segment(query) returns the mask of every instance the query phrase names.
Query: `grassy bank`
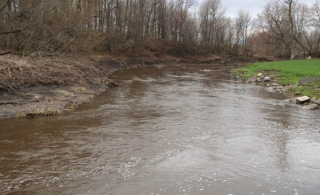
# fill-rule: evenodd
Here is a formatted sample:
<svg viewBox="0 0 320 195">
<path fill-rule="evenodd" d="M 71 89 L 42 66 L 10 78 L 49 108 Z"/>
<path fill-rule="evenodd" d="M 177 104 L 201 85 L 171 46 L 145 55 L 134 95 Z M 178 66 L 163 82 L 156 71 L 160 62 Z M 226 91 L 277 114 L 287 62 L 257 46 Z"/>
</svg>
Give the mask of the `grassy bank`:
<svg viewBox="0 0 320 195">
<path fill-rule="evenodd" d="M 306 77 L 316 77 L 320 78 L 320 59 L 314 59 L 312 60 L 303 60 L 283 61 L 269 62 L 257 63 L 251 64 L 235 71 L 244 78 L 247 79 L 255 76 L 259 73 L 262 73 L 266 75 L 271 76 L 275 78 L 277 83 L 284 86 L 289 85 L 297 85 L 292 88 L 289 92 L 295 95 L 306 95 L 310 97 L 316 97 L 318 100 L 320 97 L 320 79 L 314 82 L 310 82 L 303 86 L 298 86 L 298 81 Z"/>
</svg>

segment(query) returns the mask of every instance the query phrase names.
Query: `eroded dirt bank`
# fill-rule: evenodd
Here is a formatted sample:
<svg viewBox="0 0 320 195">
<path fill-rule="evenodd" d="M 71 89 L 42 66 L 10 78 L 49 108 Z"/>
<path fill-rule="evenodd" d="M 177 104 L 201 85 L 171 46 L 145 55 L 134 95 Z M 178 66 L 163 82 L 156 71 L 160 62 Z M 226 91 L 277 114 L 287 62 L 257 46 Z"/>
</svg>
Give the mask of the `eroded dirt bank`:
<svg viewBox="0 0 320 195">
<path fill-rule="evenodd" d="M 80 104 L 88 102 L 96 95 L 109 88 L 116 87 L 116 81 L 113 81 L 108 78 L 114 71 L 125 68 L 132 68 L 150 66 L 160 64 L 168 65 L 209 64 L 221 64 L 240 63 L 244 64 L 255 59 L 249 59 L 241 60 L 230 57 L 222 58 L 215 55 L 206 56 L 202 55 L 198 55 L 183 57 L 172 56 L 146 57 L 113 57 L 109 55 L 98 55 L 63 57 L 37 58 L 8 55 L 6 56 L 0 56 L 0 118 L 13 117 L 31 117 L 40 116 L 59 115 L 66 111 L 71 111 Z"/>
</svg>

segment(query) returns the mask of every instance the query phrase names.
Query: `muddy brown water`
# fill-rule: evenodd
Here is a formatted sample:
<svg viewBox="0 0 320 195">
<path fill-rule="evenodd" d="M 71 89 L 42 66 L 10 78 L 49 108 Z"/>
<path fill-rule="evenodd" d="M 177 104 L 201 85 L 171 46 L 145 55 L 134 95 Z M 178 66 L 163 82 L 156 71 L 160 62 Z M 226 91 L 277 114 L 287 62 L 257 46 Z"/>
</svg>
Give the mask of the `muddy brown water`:
<svg viewBox="0 0 320 195">
<path fill-rule="evenodd" d="M 246 84 L 230 72 L 235 66 L 200 66 L 166 67 L 159 66 L 149 68 L 119 71 L 112 76 L 120 84 L 120 88 L 110 89 L 95 97 L 92 103 L 83 105 L 74 112 L 58 117 L 27 119 L 0 119 L 0 194 L 52 195 L 65 194 L 156 195 L 204 194 L 209 195 L 239 195 L 254 194 L 265 195 L 276 194 L 295 195 L 295 188 L 300 195 L 320 194 L 320 135 L 319 131 L 320 115 L 318 111 L 305 111 L 295 105 L 283 102 L 285 95 L 269 93 L 262 87 Z"/>
</svg>

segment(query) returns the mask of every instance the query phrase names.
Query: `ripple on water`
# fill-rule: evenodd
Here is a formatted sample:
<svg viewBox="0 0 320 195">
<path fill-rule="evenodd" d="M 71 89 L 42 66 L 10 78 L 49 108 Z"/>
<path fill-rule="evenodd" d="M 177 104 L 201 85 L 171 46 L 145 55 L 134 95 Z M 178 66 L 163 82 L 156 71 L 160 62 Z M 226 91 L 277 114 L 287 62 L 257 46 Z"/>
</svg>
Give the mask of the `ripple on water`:
<svg viewBox="0 0 320 195">
<path fill-rule="evenodd" d="M 60 117 L 35 119 L 26 121 L 18 119 L 13 123 L 0 122 L 0 126 L 9 128 L 0 137 L 0 194 L 20 192 L 27 194 L 199 194 L 293 194 L 295 188 L 302 194 L 314 194 L 320 191 L 319 181 L 320 173 L 318 150 L 320 152 L 319 113 L 297 109 L 297 105 L 285 104 L 282 100 L 283 96 L 267 92 L 261 87 L 243 84 L 230 73 L 231 66 L 213 66 L 155 69 L 151 71 L 140 69 L 128 71 L 120 71 L 114 75 L 120 84 L 119 88 L 111 89 L 96 97 L 97 101 L 74 112 Z"/>
</svg>

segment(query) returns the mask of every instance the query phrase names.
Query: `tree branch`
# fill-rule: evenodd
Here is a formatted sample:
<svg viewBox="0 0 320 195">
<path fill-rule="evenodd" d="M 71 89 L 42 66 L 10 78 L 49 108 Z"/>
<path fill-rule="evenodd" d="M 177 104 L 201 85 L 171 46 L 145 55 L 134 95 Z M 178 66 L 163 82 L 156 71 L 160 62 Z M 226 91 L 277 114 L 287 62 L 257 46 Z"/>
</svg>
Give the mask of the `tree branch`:
<svg viewBox="0 0 320 195">
<path fill-rule="evenodd" d="M 0 14 L 10 2 L 12 0 L 7 0 L 4 4 L 0 9 Z"/>
</svg>

